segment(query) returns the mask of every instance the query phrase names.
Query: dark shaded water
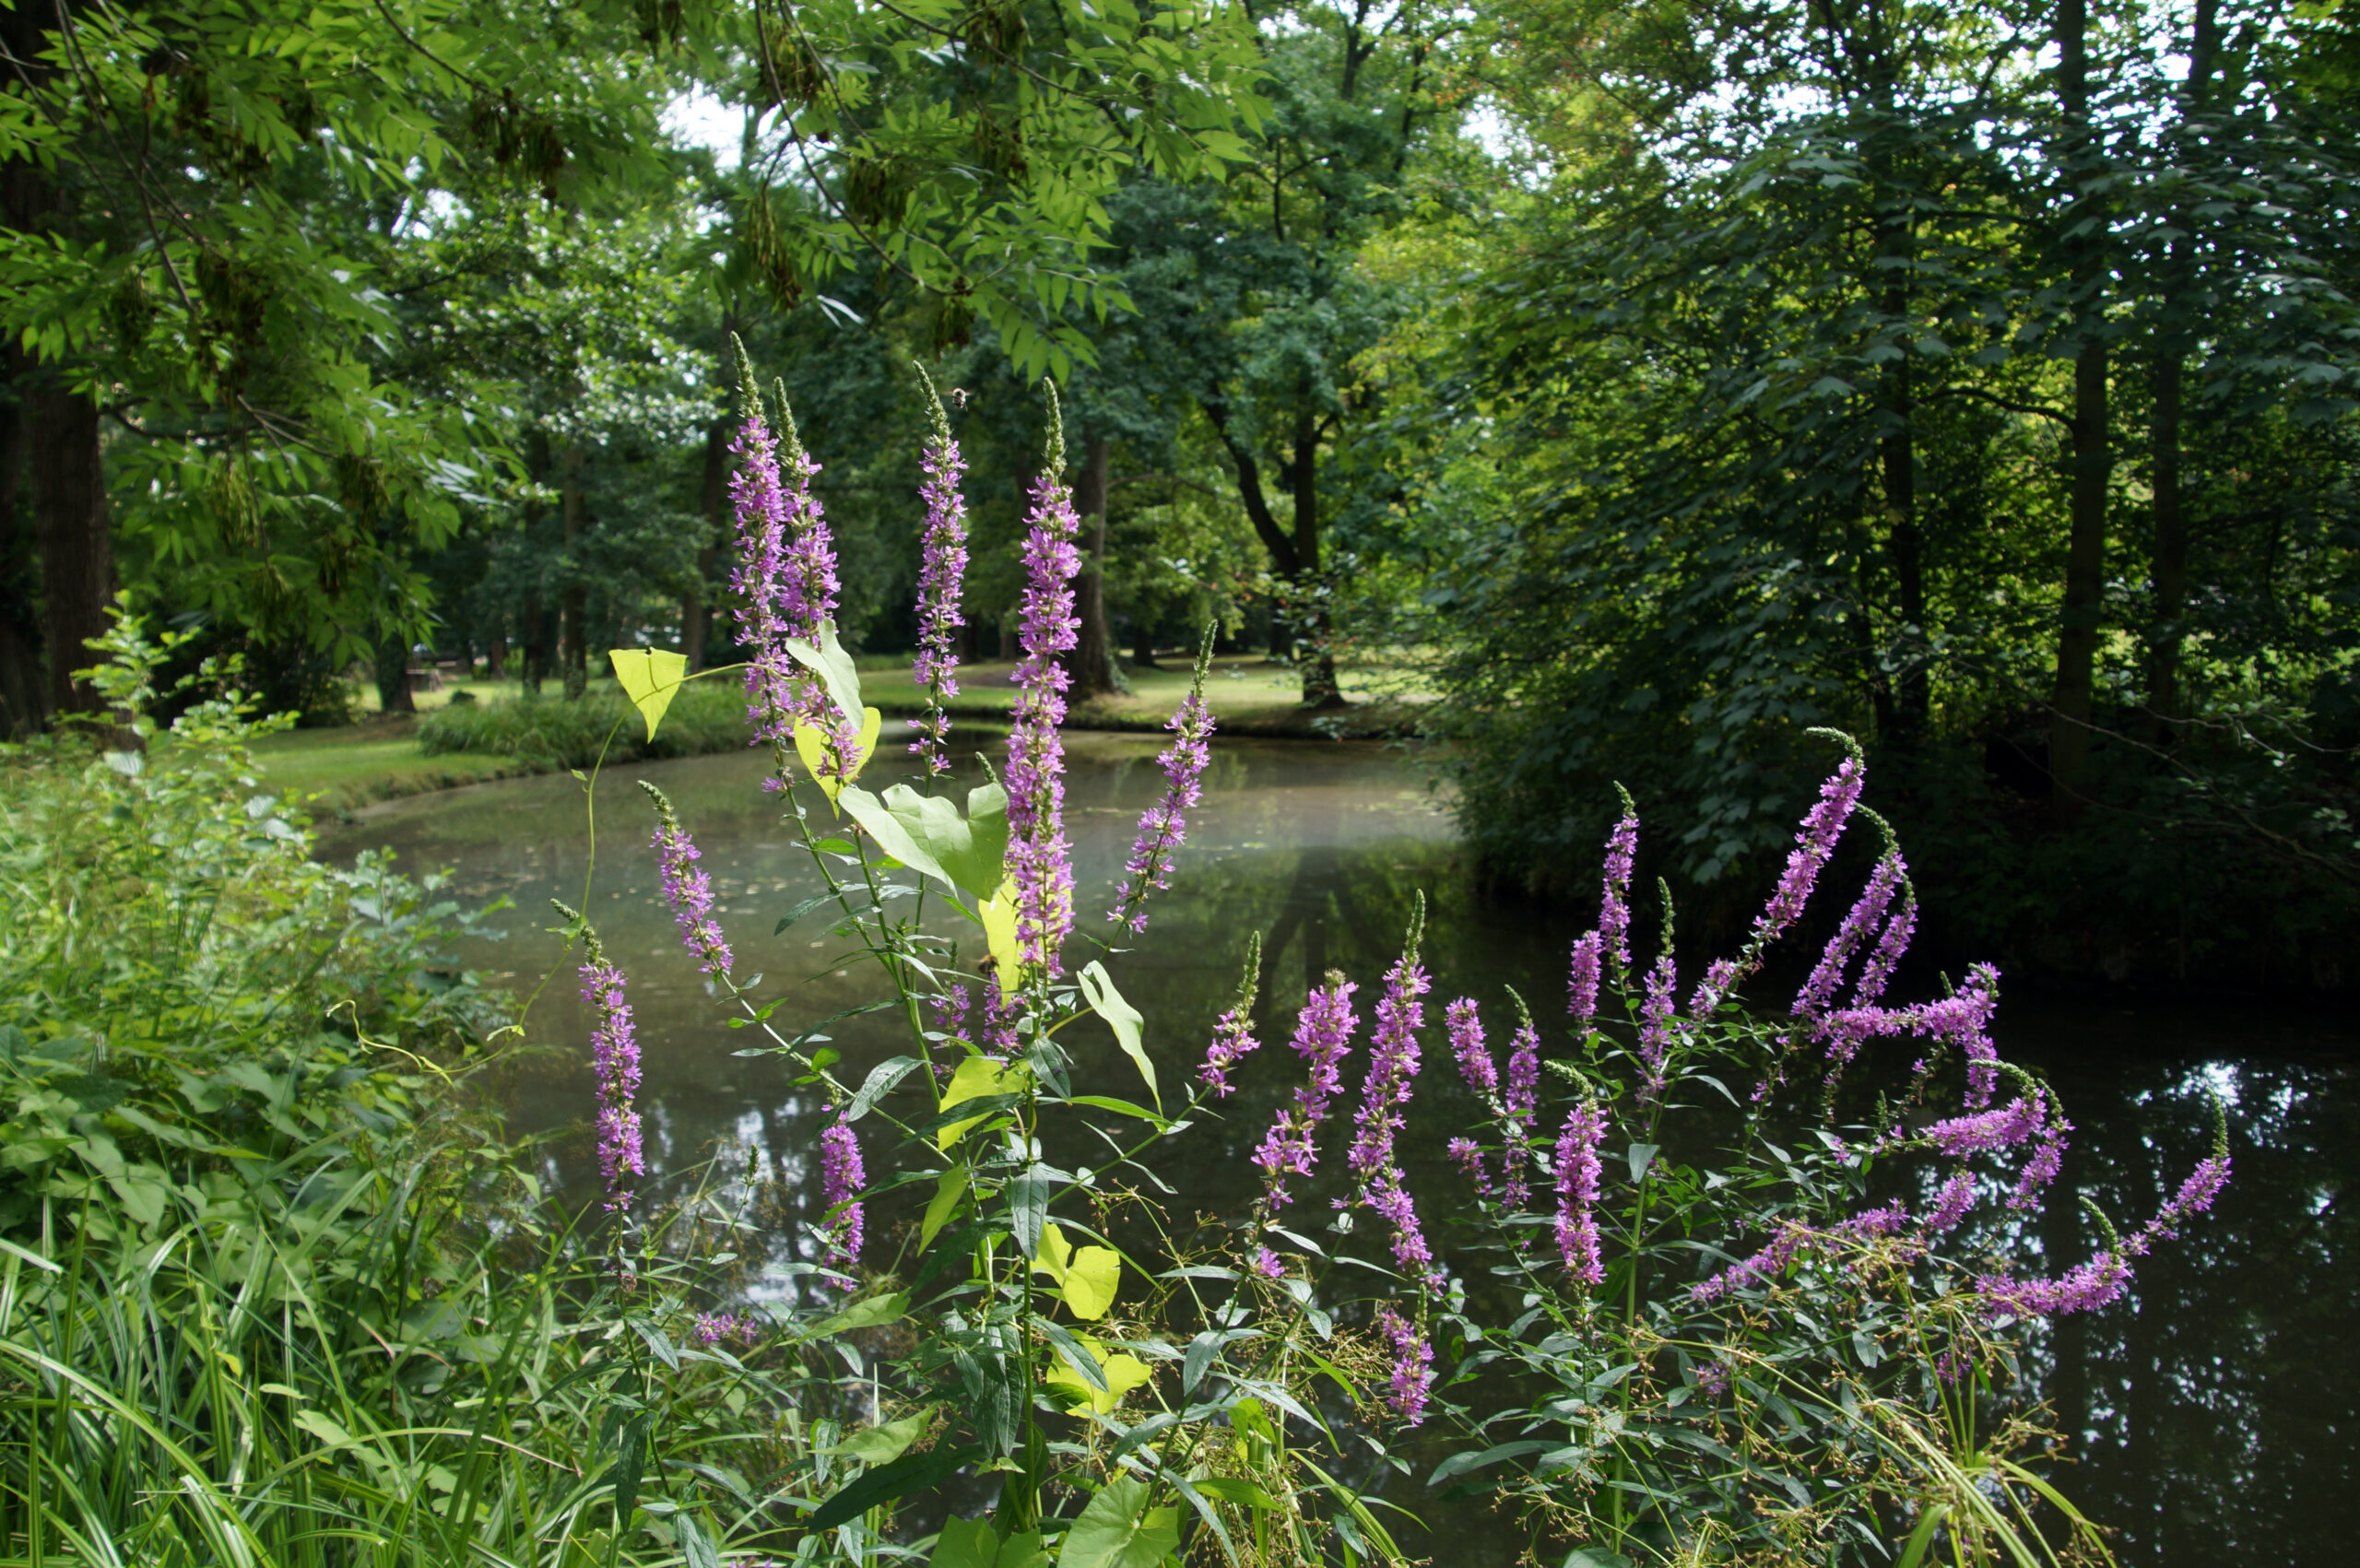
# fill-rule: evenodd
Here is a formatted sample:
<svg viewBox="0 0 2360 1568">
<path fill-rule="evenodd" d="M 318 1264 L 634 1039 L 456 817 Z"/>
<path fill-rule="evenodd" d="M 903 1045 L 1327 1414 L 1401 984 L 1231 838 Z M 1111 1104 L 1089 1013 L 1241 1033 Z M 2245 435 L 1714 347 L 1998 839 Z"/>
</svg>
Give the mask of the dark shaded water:
<svg viewBox="0 0 2360 1568">
<path fill-rule="evenodd" d="M 2212 1090 L 2230 1103 L 2237 1173 L 2214 1215 L 2143 1265 L 2131 1301 L 2059 1328 L 2045 1350 L 2047 1387 L 2081 1456 L 2060 1480 L 2086 1512 L 2116 1530 L 2118 1556 L 2135 1568 L 2193 1568 L 2230 1560 L 2321 1565 L 2349 1562 L 2360 1532 L 2360 1344 L 2350 1328 L 2360 1279 L 2352 1180 L 2360 1168 L 2360 1031 L 2344 1019 L 2263 1013 L 2238 1004 L 2009 998 L 1995 1031 L 2003 1053 L 2050 1073 L 2080 1129 L 2065 1179 L 2118 1216 L 2144 1216 L 2207 1149 Z M 502 784 L 394 803 L 324 836 L 323 854 L 391 845 L 412 870 L 448 864 L 464 896 L 513 898 L 507 939 L 465 955 L 530 990 L 560 957 L 547 901 L 584 902 L 631 984 L 646 1059 L 647 1150 L 658 1184 L 722 1154 L 735 1170 L 751 1159 L 809 1207 L 820 1105 L 775 1060 L 735 1056 L 750 1034 L 725 1027 L 657 899 L 640 776 L 670 792 L 705 852 L 743 974 L 761 971 L 790 1030 L 879 995 L 880 983 L 813 918 L 774 937 L 776 920 L 819 884 L 759 788 L 761 762 L 741 756 L 641 765 L 599 784 L 597 865 L 590 876 L 582 786 L 562 776 Z M 1543 1017 L 1556 1009 L 1574 920 L 1478 901 L 1417 774 L 1386 750 L 1351 744 L 1221 742 L 1173 890 L 1155 902 L 1148 937 L 1108 966 L 1142 1013 L 1167 1088 L 1194 1067 L 1215 1015 L 1230 1003 L 1247 932 L 1263 931 L 1269 954 L 1259 1015 L 1282 1031 L 1313 978 L 1339 967 L 1371 989 L 1397 949 L 1415 891 L 1433 910 L 1425 954 L 1437 994 L 1482 997 L 1497 1041 L 1508 1032 L 1503 984 L 1521 987 Z M 1069 808 L 1083 924 L 1096 924 L 1139 815 L 1162 784 L 1150 738 L 1075 736 Z M 1257 1187 L 1245 1156 L 1293 1082 L 1290 1054 L 1268 1049 L 1245 1064 L 1225 1120 L 1192 1129 L 1163 1173 L 1179 1190 L 1175 1211 L 1238 1212 Z M 592 1105 L 584 1020 L 568 969 L 548 983 L 532 1008 L 532 1035 L 552 1046 L 513 1086 L 518 1130 L 551 1132 L 585 1122 Z M 1420 1191 L 1456 1191 L 1439 1145 L 1475 1115 L 1442 1057 L 1436 1029 L 1406 1153 Z M 888 1014 L 832 1028 L 854 1071 L 901 1045 Z M 2051 1202 L 2041 1242 L 2069 1264 L 2092 1249 L 2071 1203 Z M 549 1178 L 583 1197 L 596 1171 L 580 1137 L 552 1143 Z M 1415 1548 L 1448 1563 L 1509 1559 L 1504 1538 L 1471 1552 L 1464 1537 Z M 1135 1095 L 1138 1082 L 1107 1043 L 1099 1089 Z M 872 1219 L 872 1249 L 890 1256 L 895 1215 Z"/>
</svg>

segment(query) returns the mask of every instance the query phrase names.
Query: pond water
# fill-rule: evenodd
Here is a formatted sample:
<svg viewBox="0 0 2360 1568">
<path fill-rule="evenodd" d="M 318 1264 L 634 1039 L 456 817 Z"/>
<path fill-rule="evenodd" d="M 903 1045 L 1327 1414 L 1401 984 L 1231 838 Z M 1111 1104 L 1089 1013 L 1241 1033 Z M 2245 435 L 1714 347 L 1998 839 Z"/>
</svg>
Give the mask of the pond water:
<svg viewBox="0 0 2360 1568">
<path fill-rule="evenodd" d="M 2211 1091 L 2230 1105 L 2236 1176 L 2213 1214 L 2142 1265 L 2131 1300 L 2059 1327 L 2040 1349 L 2042 1381 L 2079 1456 L 2059 1479 L 2132 1568 L 2192 1568 L 2234 1560 L 2321 1565 L 2349 1562 L 2360 1532 L 2360 1338 L 2350 1328 L 2359 1294 L 2360 1031 L 2346 1020 L 2235 1003 L 2009 996 L 1994 1031 L 2003 1054 L 2048 1072 L 2080 1128 L 2064 1180 L 2118 1216 L 2144 1216 L 2208 1149 Z M 324 855 L 391 846 L 412 871 L 447 865 L 464 899 L 512 898 L 502 941 L 472 942 L 462 957 L 532 993 L 531 1037 L 543 1044 L 509 1084 L 516 1130 L 565 1135 L 592 1113 L 586 1020 L 559 949 L 549 899 L 584 903 L 631 982 L 644 1054 L 650 1187 L 678 1189 L 710 1161 L 774 1182 L 786 1215 L 813 1213 L 820 1105 L 774 1057 L 737 1055 L 754 1037 L 725 1026 L 658 899 L 640 777 L 667 790 L 703 849 L 742 974 L 760 972 L 790 1032 L 879 996 L 880 983 L 817 914 L 777 935 L 777 920 L 820 885 L 761 789 L 761 760 L 746 755 L 634 765 L 598 783 L 595 866 L 581 784 L 561 775 L 479 786 L 380 806 L 322 835 Z M 1503 985 L 1519 985 L 1544 1019 L 1557 1008 L 1575 916 L 1480 899 L 1422 777 L 1393 750 L 1356 743 L 1220 741 L 1172 890 L 1151 904 L 1149 934 L 1107 964 L 1141 1012 L 1168 1091 L 1199 1059 L 1214 1017 L 1233 1001 L 1248 932 L 1266 937 L 1261 1037 L 1283 1034 L 1311 980 L 1336 967 L 1362 983 L 1364 1005 L 1398 949 L 1415 893 L 1428 899 L 1432 1017 L 1451 996 L 1481 997 L 1497 1042 L 1510 1031 Z M 1082 924 L 1097 926 L 1141 811 L 1162 786 L 1152 737 L 1072 736 L 1069 808 Z M 1240 1213 L 1258 1188 L 1245 1157 L 1295 1080 L 1292 1053 L 1268 1047 L 1245 1064 L 1223 1118 L 1191 1129 L 1166 1209 L 1180 1215 Z M 1413 1187 L 1444 1206 L 1457 1179 L 1440 1157 L 1443 1138 L 1475 1119 L 1434 1029 L 1406 1151 Z M 1510 1562 L 1517 1543 L 1475 1520 L 1453 1520 L 1447 1539 L 1402 1543 L 1444 1563 Z M 830 1026 L 853 1076 L 901 1045 L 886 1013 Z M 585 1201 L 596 1171 L 579 1130 L 547 1143 L 549 1180 Z M 2052 1201 L 2040 1240 L 2069 1263 L 2095 1244 L 2068 1202 Z M 1130 1095 L 1139 1086 L 1110 1045 L 1098 1091 Z M 871 1256 L 889 1256 L 905 1215 L 871 1216 Z M 1396 1499 L 1434 1517 L 1408 1482 Z"/>
</svg>

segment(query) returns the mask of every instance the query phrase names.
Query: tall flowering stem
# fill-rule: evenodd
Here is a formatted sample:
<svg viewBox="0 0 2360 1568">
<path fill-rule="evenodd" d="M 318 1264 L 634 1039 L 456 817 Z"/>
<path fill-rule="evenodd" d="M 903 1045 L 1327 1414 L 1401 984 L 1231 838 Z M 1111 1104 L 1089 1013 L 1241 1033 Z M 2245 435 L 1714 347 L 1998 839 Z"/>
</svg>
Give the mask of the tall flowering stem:
<svg viewBox="0 0 2360 1568">
<path fill-rule="evenodd" d="M 1291 1046 L 1304 1061 L 1306 1070 L 1304 1084 L 1295 1091 L 1293 1106 L 1280 1110 L 1251 1161 L 1263 1174 L 1265 1188 L 1257 1217 L 1267 1220 L 1292 1201 L 1284 1182 L 1289 1175 L 1311 1176 L 1316 1164 L 1316 1131 L 1324 1124 L 1341 1084 L 1340 1067 L 1357 1024 L 1351 1003 L 1356 985 L 1332 971 L 1325 986 L 1312 991 L 1298 1017 Z"/>
<path fill-rule="evenodd" d="M 1528 1171 L 1532 1156 L 1530 1147 L 1531 1132 L 1537 1116 L 1540 1055 L 1539 1033 L 1520 996 L 1510 990 L 1519 1014 L 1519 1026 L 1511 1043 L 1501 1117 L 1505 1137 L 1504 1173 L 1501 1197 L 1508 1209 L 1520 1210 L 1528 1198 Z"/>
<path fill-rule="evenodd" d="M 1404 1427 L 1414 1427 L 1423 1422 L 1434 1378 L 1433 1348 L 1422 1332 L 1387 1302 L 1377 1308 L 1375 1323 L 1395 1356 L 1395 1368 L 1389 1380 L 1386 1403 Z"/>
<path fill-rule="evenodd" d="M 746 677 L 749 720 L 757 743 L 785 745 L 798 724 L 813 723 L 828 734 L 839 758 L 848 757 L 857 741 L 816 679 L 786 653 L 788 640 L 814 640 L 821 621 L 833 616 L 838 587 L 831 532 L 809 484 L 819 468 L 800 445 L 780 386 L 776 407 L 780 426 L 775 431 L 767 418 L 743 344 L 733 336 L 738 383 L 738 424 L 729 447 L 736 463 L 729 483 L 737 530 L 738 560 L 730 582 L 743 636 L 750 650 Z"/>
<path fill-rule="evenodd" d="M 956 633 L 963 622 L 960 604 L 968 558 L 966 508 L 959 483 L 966 468 L 938 394 L 921 365 L 917 371 L 927 391 L 933 427 L 922 455 L 921 496 L 926 508 L 917 606 L 919 647 L 913 667 L 914 679 L 927 694 L 923 717 L 911 722 L 918 735 L 908 749 L 922 758 L 928 775 L 938 776 L 950 771 L 946 741 L 951 725 L 945 704 L 958 694 Z"/>
<path fill-rule="evenodd" d="M 1416 1032 L 1424 1020 L 1422 997 L 1432 983 L 1417 958 L 1422 931 L 1423 900 L 1419 897 L 1404 952 L 1387 974 L 1384 992 L 1378 1002 L 1370 1058 L 1348 1161 L 1358 1185 L 1358 1200 L 1393 1225 L 1393 1255 L 1405 1274 L 1423 1287 L 1438 1286 L 1442 1279 L 1398 1164 L 1396 1143 L 1422 1060 Z"/>
<path fill-rule="evenodd" d="M 1842 740 L 1849 753 L 1822 787 L 1820 798 L 1805 816 L 1779 881 L 1755 922 L 1746 948 L 1748 968 L 1764 949 L 1800 915 L 1858 800 L 1866 779 L 1858 743 L 1833 731 L 1811 731 L 1813 735 L 1833 736 Z"/>
<path fill-rule="evenodd" d="M 1235 1003 L 1216 1020 L 1214 1036 L 1198 1078 L 1220 1098 L 1226 1098 L 1233 1091 L 1226 1075 L 1229 1068 L 1260 1045 L 1252 1030 L 1251 1013 L 1258 990 L 1261 939 L 1259 932 L 1249 933 L 1242 980 Z"/>
<path fill-rule="evenodd" d="M 594 1017 L 591 1037 L 598 1106 L 597 1120 L 598 1154 L 608 1213 L 628 1208 L 633 1195 L 633 1179 L 644 1173 L 643 1126 L 636 1103 L 642 1079 L 641 1055 L 623 973 L 608 960 L 596 932 L 580 914 L 560 902 L 558 911 L 581 927 L 585 945 L 585 961 L 579 968 L 583 999 L 592 1007 Z"/>
<path fill-rule="evenodd" d="M 1028 974 L 1055 974 L 1059 949 L 1072 925 L 1072 877 L 1062 818 L 1064 758 L 1060 732 L 1069 678 L 1058 657 L 1077 646 L 1078 631 L 1072 581 L 1080 570 L 1079 523 L 1063 474 L 1066 448 L 1055 384 L 1046 383 L 1052 421 L 1044 470 L 1032 487 L 1022 549 L 1027 582 L 1021 603 L 1021 660 L 1013 678 L 1020 689 L 1006 769 L 1009 833 L 1005 864 L 1015 889 L 1019 963 Z M 1022 976 L 1001 976 L 1002 986 L 1013 991 Z"/>
<path fill-rule="evenodd" d="M 1185 839 L 1185 814 L 1201 799 L 1201 778 L 1210 760 L 1207 742 L 1214 729 L 1214 719 L 1202 695 L 1214 642 L 1214 627 L 1208 625 L 1196 662 L 1189 693 L 1164 725 L 1175 737 L 1158 759 L 1167 779 L 1164 793 L 1140 819 L 1135 843 L 1126 866 L 1126 878 L 1106 918 L 1139 933 L 1147 923 L 1143 906 L 1150 890 L 1166 889 L 1172 854 Z"/>
<path fill-rule="evenodd" d="M 1604 1278 L 1595 1211 L 1602 1170 L 1599 1151 L 1606 1131 L 1603 1115 L 1587 1096 L 1572 1106 L 1555 1149 L 1556 1240 L 1566 1270 L 1575 1280 L 1588 1287 L 1601 1283 Z"/>
<path fill-rule="evenodd" d="M 858 1139 L 849 1124 L 840 1118 L 821 1133 L 822 1179 L 822 1203 L 833 1217 L 828 1221 L 829 1260 L 837 1268 L 849 1270 L 857 1264 L 864 1240 L 864 1216 L 857 1197 L 867 1183 Z"/>
<path fill-rule="evenodd" d="M 1634 872 L 1639 824 L 1635 806 L 1627 790 L 1616 784 L 1622 810 L 1609 836 L 1603 869 L 1599 929 L 1606 950 L 1611 951 L 1620 970 L 1627 970 L 1633 960 L 1629 944 L 1630 923 L 1629 890 Z"/>
<path fill-rule="evenodd" d="M 658 857 L 660 886 L 672 909 L 684 943 L 708 978 L 726 984 L 734 957 L 714 916 L 714 899 L 708 875 L 696 866 L 702 855 L 679 821 L 669 799 L 658 787 L 641 780 L 641 787 L 654 801 L 659 819 L 651 841 Z"/>
</svg>

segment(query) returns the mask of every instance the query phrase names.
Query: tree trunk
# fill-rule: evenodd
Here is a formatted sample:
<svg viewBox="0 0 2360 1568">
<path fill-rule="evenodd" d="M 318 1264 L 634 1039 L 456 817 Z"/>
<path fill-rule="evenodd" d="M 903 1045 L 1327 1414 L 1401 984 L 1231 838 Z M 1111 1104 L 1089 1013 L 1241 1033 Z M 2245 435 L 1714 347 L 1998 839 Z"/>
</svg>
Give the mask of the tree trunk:
<svg viewBox="0 0 2360 1568">
<path fill-rule="evenodd" d="M 579 441 L 569 443 L 564 453 L 560 492 L 568 582 L 561 597 L 560 648 L 564 694 L 568 701 L 580 701 L 586 689 L 586 589 L 577 554 L 586 525 L 586 503 L 581 476 L 585 455 Z"/>
<path fill-rule="evenodd" d="M 527 595 L 522 615 L 524 688 L 528 694 L 537 696 L 548 675 L 545 619 L 540 594 L 535 591 Z"/>
<path fill-rule="evenodd" d="M 30 528 L 21 525 L 18 505 L 25 457 L 25 424 L 19 399 L 0 397 L 0 737 L 20 739 L 41 729 L 47 713 L 41 666 L 38 592 L 32 583 L 33 550 Z"/>
<path fill-rule="evenodd" d="M 2195 277 L 2193 247 L 2189 240 L 2173 242 L 2165 277 L 2165 324 L 2158 329 L 2154 378 L 2152 447 L 2154 617 L 2149 632 L 2149 702 L 2162 740 L 2169 740 L 2176 722 L 2183 716 L 2178 683 L 2180 653 L 2185 635 L 2187 531 L 2181 459 L 2183 380 Z M 2182 101 L 2182 121 L 2204 112 L 2218 46 L 2218 0 L 2197 0 L 2189 74 Z M 2183 213 L 2174 216 L 2183 228 L 2193 228 L 2195 219 Z"/>
<path fill-rule="evenodd" d="M 1335 666 L 1333 647 L 1334 629 L 1330 597 L 1333 585 L 1322 579 L 1319 500 L 1317 488 L 1319 435 L 1318 423 L 1307 383 L 1300 389 L 1292 467 L 1295 516 L 1295 540 L 1299 567 L 1297 584 L 1298 612 L 1303 703 L 1317 710 L 1344 706 Z"/>
<path fill-rule="evenodd" d="M 486 662 L 486 678 L 496 683 L 505 678 L 507 643 L 504 618 L 497 618 L 485 642 Z"/>
<path fill-rule="evenodd" d="M 1088 542 L 1088 553 L 1076 586 L 1076 603 L 1080 625 L 1070 669 L 1073 698 L 1082 701 L 1117 690 L 1112 661 L 1112 643 L 1106 612 L 1103 564 L 1104 556 L 1110 479 L 1110 443 L 1105 437 L 1094 435 L 1086 440 L 1083 463 L 1074 490 L 1074 503 Z"/>
<path fill-rule="evenodd" d="M 2102 629 L 2106 531 L 2111 456 L 2108 403 L 2109 355 L 2102 336 L 2104 260 L 2098 239 L 2083 239 L 2073 267 L 2084 338 L 2075 358 L 2070 530 L 2051 720 L 2050 760 L 2053 813 L 2061 819 L 2072 819 L 2082 804 L 2081 776 L 2090 746 L 2096 654 Z M 2066 125 L 2063 160 L 2070 170 L 2089 152 L 2087 0 L 2063 0 L 2059 11 L 2059 96 Z"/>
<path fill-rule="evenodd" d="M 417 710 L 408 681 L 409 645 L 403 635 L 395 634 L 382 639 L 377 645 L 375 679 L 380 698 L 381 712 L 389 714 L 414 713 Z"/>
<path fill-rule="evenodd" d="M 1133 623 L 1131 662 L 1137 669 L 1156 669 L 1161 667 L 1155 661 L 1154 632 L 1156 628 L 1150 619 L 1143 615 L 1138 617 Z"/>
<path fill-rule="evenodd" d="M 100 446 L 100 414 L 96 405 L 53 382 L 27 397 L 28 442 L 32 495 L 40 520 L 44 606 L 44 643 L 48 654 L 48 704 L 52 713 L 99 713 L 104 704 L 93 687 L 73 676 L 96 657 L 86 644 L 107 631 L 113 572 Z"/>
</svg>

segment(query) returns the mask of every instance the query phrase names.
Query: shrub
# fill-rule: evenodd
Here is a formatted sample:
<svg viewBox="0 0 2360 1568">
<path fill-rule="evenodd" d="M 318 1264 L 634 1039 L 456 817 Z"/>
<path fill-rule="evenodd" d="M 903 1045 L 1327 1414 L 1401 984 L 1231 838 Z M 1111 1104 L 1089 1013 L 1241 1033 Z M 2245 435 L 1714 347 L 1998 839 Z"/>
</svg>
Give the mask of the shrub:
<svg viewBox="0 0 2360 1568">
<path fill-rule="evenodd" d="M 720 682 L 698 681 L 679 687 L 657 735 L 651 739 L 629 702 L 610 686 L 599 686 L 580 701 L 528 697 L 442 707 L 421 715 L 417 731 L 420 750 L 429 755 L 471 752 L 512 756 L 530 766 L 551 771 L 593 767 L 604 757 L 608 763 L 738 750 L 747 744 L 744 698 Z"/>
</svg>

